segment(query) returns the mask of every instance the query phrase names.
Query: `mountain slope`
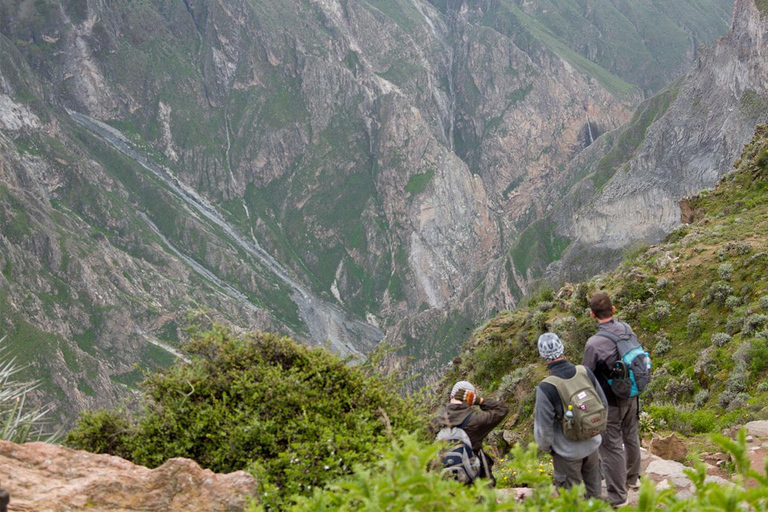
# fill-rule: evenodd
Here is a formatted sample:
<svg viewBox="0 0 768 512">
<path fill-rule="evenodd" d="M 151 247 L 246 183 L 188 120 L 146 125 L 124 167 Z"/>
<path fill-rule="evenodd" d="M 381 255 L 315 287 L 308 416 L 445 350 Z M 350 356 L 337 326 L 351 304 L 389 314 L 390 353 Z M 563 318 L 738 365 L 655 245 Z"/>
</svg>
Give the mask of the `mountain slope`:
<svg viewBox="0 0 768 512">
<path fill-rule="evenodd" d="M 519 25 L 493 26 L 494 13 L 483 2 L 238 0 L 101 3 L 76 0 L 10 0 L 0 3 L 0 118 L 3 248 L 3 331 L 16 354 L 44 353 L 30 373 L 45 380 L 45 394 L 55 397 L 64 421 L 78 408 L 114 402 L 139 376 L 132 363 L 167 364 L 176 349 L 187 310 L 207 307 L 235 326 L 279 330 L 311 343 L 330 343 L 341 353 L 365 352 L 381 338 L 407 344 L 405 352 L 421 357 L 429 367 L 449 359 L 463 333 L 492 307 L 511 307 L 525 287 L 505 266 L 493 267 L 530 223 L 542 217 L 572 178 L 567 165 L 602 133 L 622 126 L 641 95 L 639 90 L 588 59 L 518 6 L 504 3 Z M 486 295 L 476 296 L 490 275 L 498 278 Z M 565 245 L 558 238 L 550 249 L 554 259 Z M 716 11 L 709 29 L 717 31 Z"/>
<path fill-rule="evenodd" d="M 516 412 L 506 424 L 520 435 L 529 435 L 535 385 L 546 372 L 537 352 L 536 341 L 541 332 L 556 332 L 566 343 L 566 356 L 579 362 L 587 338 L 596 331 L 596 322 L 587 316 L 588 297 L 599 290 L 610 293 L 618 310 L 618 317 L 632 325 L 643 347 L 650 351 L 654 367 L 652 382 L 644 397 L 644 407 L 656 421 L 664 420 L 669 428 L 685 433 L 709 432 L 753 419 L 768 417 L 768 382 L 765 371 L 768 366 L 768 289 L 761 278 L 768 268 L 768 136 L 768 125 L 759 126 L 752 142 L 745 147 L 734 172 L 725 175 L 716 188 L 689 199 L 684 203 L 690 223 L 672 232 L 662 244 L 637 250 L 616 270 L 577 285 L 568 284 L 557 292 L 544 291 L 515 312 L 504 312 L 474 333 L 443 382 L 445 390 L 456 380 L 465 378 L 479 385 L 485 393 L 496 390 L 507 399 L 517 403 Z"/>
</svg>

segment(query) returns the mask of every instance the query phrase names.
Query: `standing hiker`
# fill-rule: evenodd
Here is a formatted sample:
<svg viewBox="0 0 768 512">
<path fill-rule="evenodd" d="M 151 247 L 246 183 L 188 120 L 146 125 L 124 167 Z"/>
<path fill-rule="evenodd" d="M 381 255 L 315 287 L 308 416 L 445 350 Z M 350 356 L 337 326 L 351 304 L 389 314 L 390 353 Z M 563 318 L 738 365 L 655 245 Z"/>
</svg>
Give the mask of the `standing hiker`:
<svg viewBox="0 0 768 512">
<path fill-rule="evenodd" d="M 597 320 L 599 331 L 586 342 L 582 364 L 593 371 L 606 397 L 608 404 L 608 421 L 599 450 L 605 479 L 607 500 L 616 508 L 627 504 L 627 488 L 638 489 L 641 464 L 638 430 L 639 402 L 637 396 L 646 386 L 650 377 L 650 360 L 640 346 L 630 326 L 612 319 L 616 310 L 607 293 L 596 293 L 590 300 L 590 316 Z"/>
<path fill-rule="evenodd" d="M 449 403 L 440 410 L 432 422 L 433 430 L 450 429 L 454 427 L 459 427 L 466 433 L 474 456 L 480 458 L 480 465 L 478 478 L 488 478 L 495 484 L 491 469 L 494 463 L 493 459 L 482 451 L 483 440 L 505 418 L 509 411 L 508 407 L 500 401 L 495 399 L 486 399 L 478 397 L 476 389 L 472 384 L 466 381 L 459 381 L 452 387 Z M 479 406 L 479 411 L 475 406 Z"/>
<path fill-rule="evenodd" d="M 601 480 L 599 449 L 602 439 L 600 433 L 605 427 L 608 403 L 592 371 L 582 365 L 576 366 L 564 358 L 564 345 L 555 333 L 545 333 L 538 338 L 538 352 L 546 362 L 550 375 L 541 382 L 536 389 L 534 436 L 540 450 L 553 454 L 553 477 L 555 486 L 568 489 L 584 481 L 587 498 L 600 497 L 602 489 Z"/>
</svg>

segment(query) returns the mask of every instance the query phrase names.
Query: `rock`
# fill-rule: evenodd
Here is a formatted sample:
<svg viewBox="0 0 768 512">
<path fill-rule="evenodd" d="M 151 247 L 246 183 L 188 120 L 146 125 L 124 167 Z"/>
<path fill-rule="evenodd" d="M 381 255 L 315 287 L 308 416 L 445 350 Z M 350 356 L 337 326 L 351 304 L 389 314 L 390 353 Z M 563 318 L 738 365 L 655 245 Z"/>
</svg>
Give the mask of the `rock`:
<svg viewBox="0 0 768 512">
<path fill-rule="evenodd" d="M 155 510 L 187 512 L 204 511 L 236 512 L 244 510 L 249 500 L 258 494 L 257 482 L 250 474 L 240 471 L 224 475 L 202 469 L 196 462 L 182 458 L 173 458 L 158 468 L 151 470 L 114 456 L 93 454 L 44 443 L 32 443 L 21 445 L 0 441 L 0 481 L 11 496 L 10 510 L 53 511 L 87 510 L 92 511 L 118 511 Z"/>
<path fill-rule="evenodd" d="M 754 421 L 748 422 L 745 426 L 749 435 L 754 436 L 760 438 L 768 438 L 768 420 L 761 420 L 759 421 Z"/>
<path fill-rule="evenodd" d="M 679 439 L 674 433 L 667 437 L 655 437 L 651 440 L 650 447 L 650 451 L 655 455 L 663 459 L 680 462 L 684 460 L 687 455 L 687 448 L 681 439 Z"/>
<path fill-rule="evenodd" d="M 754 437 L 751 435 L 747 435 L 745 439 L 747 443 L 752 443 L 754 441 Z"/>
<path fill-rule="evenodd" d="M 645 474 L 652 480 L 657 483 L 657 489 L 668 488 L 670 484 L 674 486 L 676 490 L 676 495 L 683 500 L 694 495 L 695 489 L 693 484 L 684 472 L 687 467 L 680 463 L 669 460 L 653 459 L 645 470 Z M 725 479 L 717 476 L 708 476 L 706 480 L 725 484 L 729 482 Z"/>
</svg>

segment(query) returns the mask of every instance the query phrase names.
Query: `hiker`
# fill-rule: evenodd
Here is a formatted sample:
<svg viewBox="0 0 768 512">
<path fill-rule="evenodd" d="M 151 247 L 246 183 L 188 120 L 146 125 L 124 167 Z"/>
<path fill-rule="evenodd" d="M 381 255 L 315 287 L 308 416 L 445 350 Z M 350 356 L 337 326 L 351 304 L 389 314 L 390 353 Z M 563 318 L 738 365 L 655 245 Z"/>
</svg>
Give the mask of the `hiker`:
<svg viewBox="0 0 768 512">
<path fill-rule="evenodd" d="M 536 387 L 534 430 L 535 440 L 541 450 L 553 454 L 553 477 L 556 487 L 568 489 L 584 481 L 587 498 L 600 497 L 602 491 L 599 450 L 602 438 L 600 432 L 605 428 L 608 404 L 605 396 L 592 371 L 580 365 L 576 366 L 564 358 L 564 345 L 555 333 L 544 333 L 538 339 L 539 352 L 551 374 Z"/>
<path fill-rule="evenodd" d="M 440 410 L 432 422 L 432 426 L 435 431 L 446 428 L 459 427 L 465 431 L 470 441 L 473 454 L 480 459 L 480 470 L 477 477 L 491 479 L 491 485 L 496 485 L 491 469 L 494 463 L 493 459 L 482 451 L 482 447 L 485 437 L 505 418 L 509 411 L 508 407 L 500 401 L 495 399 L 486 399 L 478 397 L 476 389 L 469 381 L 459 381 L 452 387 L 449 403 Z M 479 410 L 473 407 L 479 405 Z"/>
<path fill-rule="evenodd" d="M 623 336 L 633 337 L 636 344 L 636 338 L 629 325 L 612 319 L 616 311 L 608 294 L 600 292 L 592 296 L 590 302 L 590 316 L 598 321 L 598 332 L 587 340 L 584 352 L 582 364 L 593 371 L 604 393 L 608 403 L 608 420 L 606 430 L 603 434 L 599 452 L 601 459 L 602 469 L 606 482 L 606 499 L 616 508 L 626 505 L 628 488 L 635 490 L 639 488 L 639 480 L 641 465 L 638 429 L 639 409 L 639 397 L 625 398 L 617 396 L 610 382 L 614 378 L 613 369 L 621 360 L 617 340 Z"/>
</svg>

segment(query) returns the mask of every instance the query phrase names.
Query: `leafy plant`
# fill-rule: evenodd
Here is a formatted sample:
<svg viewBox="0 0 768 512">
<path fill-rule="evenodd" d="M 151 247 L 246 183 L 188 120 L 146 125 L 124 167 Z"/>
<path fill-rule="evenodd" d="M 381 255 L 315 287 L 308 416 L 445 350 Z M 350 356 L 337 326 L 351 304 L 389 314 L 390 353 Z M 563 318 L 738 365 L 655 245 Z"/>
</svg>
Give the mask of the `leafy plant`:
<svg viewBox="0 0 768 512">
<path fill-rule="evenodd" d="M 39 385 L 34 382 L 16 380 L 17 375 L 24 369 L 15 364 L 15 358 L 0 362 L 0 439 L 16 443 L 24 443 L 30 441 L 41 441 L 52 442 L 58 437 L 58 433 L 50 433 L 46 415 L 50 412 L 50 407 L 29 407 L 27 401 L 29 396 Z M 1 344 L 6 337 L 0 339 Z"/>
<path fill-rule="evenodd" d="M 299 493 L 311 493 L 312 489 L 349 472 L 354 465 L 369 462 L 388 444 L 389 436 L 414 431 L 424 426 L 424 412 L 410 399 L 402 396 L 394 380 L 367 374 L 364 368 L 354 366 L 323 349 L 312 349 L 273 334 L 263 333 L 236 335 L 219 325 L 208 332 L 194 334 L 187 348 L 192 360 L 152 375 L 143 383 L 145 406 L 133 422 L 116 412 L 86 413 L 65 440 L 71 446 L 92 451 L 119 454 L 139 464 L 156 467 L 172 457 L 188 457 L 217 472 L 247 469 L 254 473 L 267 494 L 264 502 L 278 508 L 284 495 Z"/>
</svg>

